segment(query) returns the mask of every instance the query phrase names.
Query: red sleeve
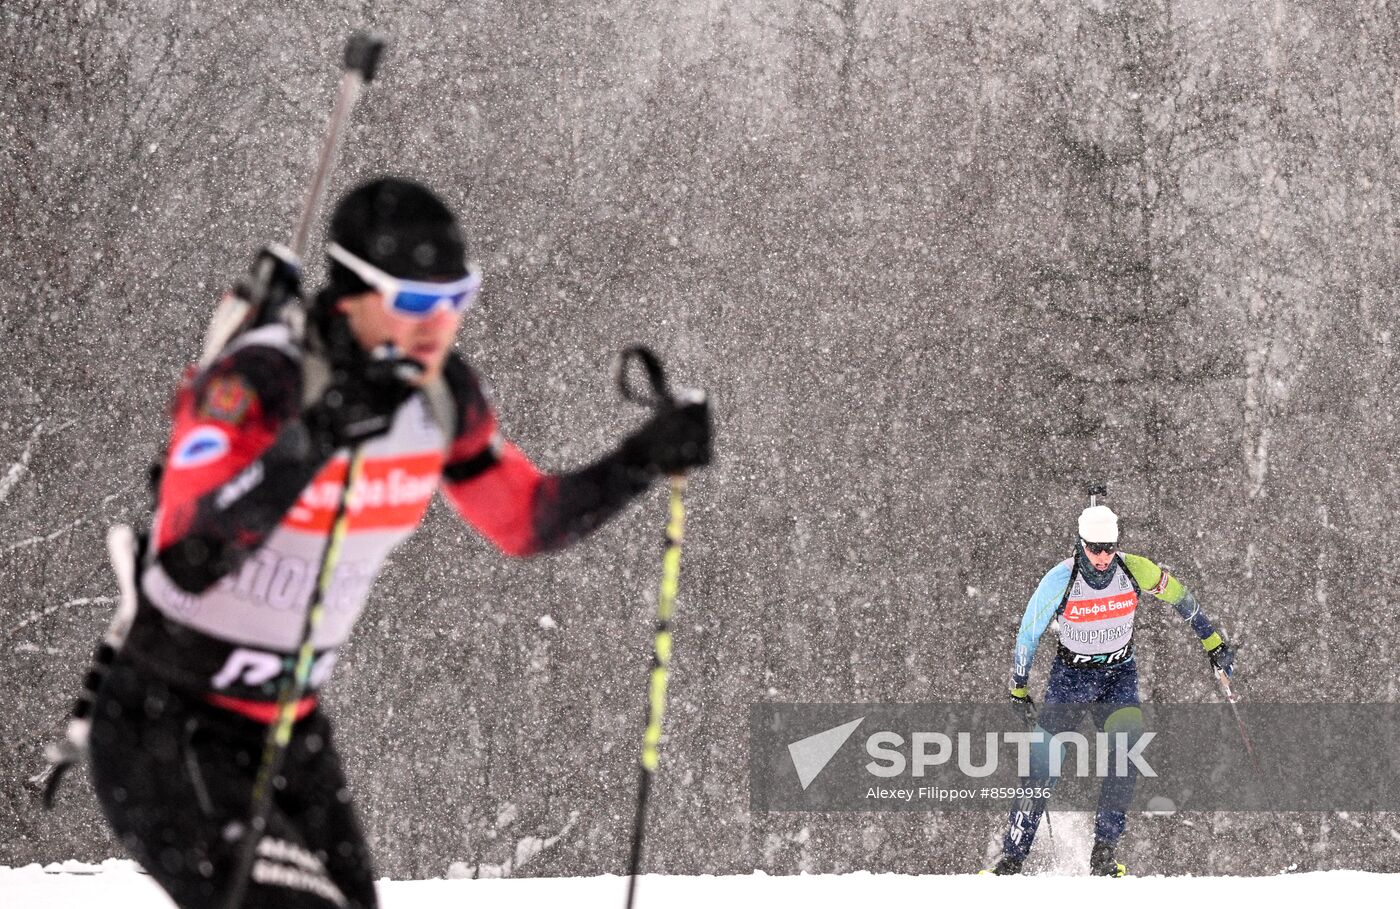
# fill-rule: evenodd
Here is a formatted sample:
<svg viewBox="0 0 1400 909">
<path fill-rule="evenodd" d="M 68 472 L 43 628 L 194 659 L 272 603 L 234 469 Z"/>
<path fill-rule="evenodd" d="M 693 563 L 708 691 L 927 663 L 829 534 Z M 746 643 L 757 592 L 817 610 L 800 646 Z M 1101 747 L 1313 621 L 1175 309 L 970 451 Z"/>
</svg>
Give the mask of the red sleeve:
<svg viewBox="0 0 1400 909">
<path fill-rule="evenodd" d="M 188 536 L 201 520 L 201 505 L 214 493 L 233 479 L 268 449 L 291 410 L 286 394 L 274 383 L 276 378 L 286 378 L 290 365 L 280 354 L 270 353 L 281 363 L 263 363 L 267 356 L 252 351 L 219 363 L 179 389 L 173 407 L 173 425 L 159 489 L 157 519 L 152 536 L 157 553 Z"/>
<path fill-rule="evenodd" d="M 448 361 L 444 372 L 458 409 L 456 435 L 447 455 L 443 472 L 445 496 L 465 521 L 506 554 L 517 556 L 528 555 L 538 550 L 534 537 L 532 506 L 539 488 L 548 479 L 517 448 L 500 438 L 497 418 L 476 375 L 460 360 L 454 357 Z"/>
<path fill-rule="evenodd" d="M 489 467 L 473 477 L 444 484 L 447 498 L 463 518 L 504 553 L 514 556 L 525 556 L 539 551 L 533 519 L 533 506 L 539 490 L 550 478 L 535 467 L 526 456 L 508 441 L 498 440 L 491 443 L 494 457 Z"/>
</svg>

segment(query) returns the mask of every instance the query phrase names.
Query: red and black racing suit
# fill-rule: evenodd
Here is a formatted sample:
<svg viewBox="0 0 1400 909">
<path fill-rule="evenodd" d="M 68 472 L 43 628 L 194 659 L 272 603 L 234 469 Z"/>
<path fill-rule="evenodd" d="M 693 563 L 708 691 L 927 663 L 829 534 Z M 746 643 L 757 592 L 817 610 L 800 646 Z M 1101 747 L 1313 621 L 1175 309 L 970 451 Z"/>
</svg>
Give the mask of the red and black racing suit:
<svg viewBox="0 0 1400 909">
<path fill-rule="evenodd" d="M 103 810 L 128 849 L 182 907 L 213 906 L 229 890 L 239 825 L 246 821 L 267 724 L 273 720 L 279 681 L 297 645 L 351 454 L 318 435 L 303 418 L 301 353 L 280 325 L 251 331 L 176 397 L 172 435 L 159 489 L 155 521 L 140 572 L 140 603 L 131 633 L 97 697 L 91 740 L 93 778 Z M 375 906 L 370 859 L 349 799 L 328 720 L 316 709 L 315 689 L 323 685 L 386 556 L 416 527 L 438 487 L 464 519 L 508 555 L 526 555 L 563 546 L 600 525 L 648 485 L 652 474 L 627 444 L 586 468 L 562 476 L 543 473 L 499 434 L 495 415 L 472 371 L 453 354 L 443 369 L 452 404 L 452 425 L 440 426 L 424 394 L 416 393 L 397 409 L 387 432 L 362 444 L 363 469 L 348 498 L 347 529 L 313 641 L 317 655 L 309 694 L 297 707 L 298 720 L 244 907 Z"/>
</svg>

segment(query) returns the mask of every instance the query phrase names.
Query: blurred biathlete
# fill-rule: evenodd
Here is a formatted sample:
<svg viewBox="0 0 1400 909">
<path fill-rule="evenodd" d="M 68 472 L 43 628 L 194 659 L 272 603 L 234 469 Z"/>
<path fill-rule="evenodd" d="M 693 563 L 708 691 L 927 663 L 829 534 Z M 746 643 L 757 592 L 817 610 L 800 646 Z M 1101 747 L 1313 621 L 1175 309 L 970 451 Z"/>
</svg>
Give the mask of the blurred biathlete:
<svg viewBox="0 0 1400 909">
<path fill-rule="evenodd" d="M 1077 729 L 1087 712 L 1110 739 L 1110 767 L 1118 766 L 1117 748 L 1133 746 L 1143 730 L 1132 631 L 1140 595 L 1145 592 L 1172 605 L 1197 635 L 1213 667 L 1228 674 L 1233 672 L 1233 652 L 1182 583 L 1150 559 L 1118 551 L 1118 518 L 1108 506 L 1092 505 L 1080 514 L 1075 555 L 1056 565 L 1043 577 L 1027 606 L 1016 640 L 1010 695 L 1045 734 L 1044 745 L 1032 748 L 1028 787 L 1045 788 L 1055 784 L 1049 772 L 1049 737 Z M 1124 831 L 1136 775 L 1135 763 L 1126 760 L 1127 775 L 1105 777 L 1095 820 L 1095 841 L 1091 856 L 1092 874 L 1123 877 L 1127 869 L 1115 859 L 1115 848 Z M 1012 809 L 1000 859 L 990 873 L 1020 874 L 1045 810 L 1046 798 L 1021 799 Z M 1036 714 L 1027 689 L 1031 667 L 1040 636 L 1057 617 L 1060 643 L 1040 712 Z"/>
<path fill-rule="evenodd" d="M 385 559 L 415 529 L 438 487 L 463 518 L 506 554 L 522 556 L 566 546 L 604 523 L 657 477 L 703 465 L 710 459 L 710 416 L 703 400 L 665 408 L 608 454 L 587 467 L 560 476 L 543 473 L 504 438 L 477 376 L 451 349 L 457 326 L 480 286 L 455 216 L 431 191 L 410 181 L 384 177 L 361 186 L 343 198 L 330 219 L 328 284 L 314 299 L 303 345 L 280 323 L 247 331 L 177 393 L 153 528 L 138 567 L 139 600 L 133 625 L 95 698 L 89 744 L 92 776 L 103 812 L 126 848 L 182 908 L 222 906 L 229 899 L 267 732 L 276 715 L 279 686 L 298 646 L 354 448 L 361 452 L 362 468 L 348 495 L 347 522 L 313 639 L 315 659 L 306 696 L 296 703 L 296 720 L 242 901 L 243 907 L 375 907 L 372 863 L 350 799 L 329 721 L 317 707 L 316 689 L 324 684 Z"/>
</svg>

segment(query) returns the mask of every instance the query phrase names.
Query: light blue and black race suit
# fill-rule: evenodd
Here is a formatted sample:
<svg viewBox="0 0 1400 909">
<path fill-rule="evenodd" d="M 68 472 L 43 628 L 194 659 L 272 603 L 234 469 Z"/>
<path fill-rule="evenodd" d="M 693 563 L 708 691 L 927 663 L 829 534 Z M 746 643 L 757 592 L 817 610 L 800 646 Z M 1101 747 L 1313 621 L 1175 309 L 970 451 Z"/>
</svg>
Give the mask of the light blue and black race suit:
<svg viewBox="0 0 1400 909">
<path fill-rule="evenodd" d="M 1109 768 L 1118 767 L 1118 752 L 1132 747 L 1143 732 L 1132 631 L 1140 594 L 1146 592 L 1173 605 L 1209 650 L 1221 640 L 1189 591 L 1167 571 L 1144 557 L 1119 552 L 1105 571 L 1096 571 L 1081 550 L 1047 572 L 1028 603 L 1017 637 L 1012 676 L 1012 688 L 1025 689 L 1039 638 L 1054 619 L 1058 619 L 1059 648 L 1036 725 L 1045 738 L 1031 750 L 1031 775 L 1023 782 L 1027 788 L 1047 790 L 1056 782 L 1050 773 L 1050 737 L 1077 730 L 1088 713 L 1097 728 L 1109 734 Z M 1126 761 L 1126 775 L 1104 777 L 1095 822 L 1095 839 L 1115 844 L 1123 833 L 1136 777 L 1136 765 Z M 1045 810 L 1045 797 L 1022 799 L 1011 810 L 1002 852 L 1009 857 L 1026 858 Z"/>
</svg>

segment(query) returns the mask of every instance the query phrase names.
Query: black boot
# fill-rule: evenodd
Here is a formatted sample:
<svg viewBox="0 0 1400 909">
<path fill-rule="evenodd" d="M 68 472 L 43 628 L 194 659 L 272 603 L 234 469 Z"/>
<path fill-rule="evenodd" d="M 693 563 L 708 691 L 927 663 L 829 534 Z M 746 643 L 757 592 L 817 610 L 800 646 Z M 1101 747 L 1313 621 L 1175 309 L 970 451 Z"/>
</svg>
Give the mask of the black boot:
<svg viewBox="0 0 1400 909">
<path fill-rule="evenodd" d="M 1123 877 L 1126 873 L 1126 867 L 1115 860 L 1114 853 L 1116 844 L 1097 839 L 1092 849 L 1090 870 L 1092 875 L 1115 877 Z"/>
</svg>

